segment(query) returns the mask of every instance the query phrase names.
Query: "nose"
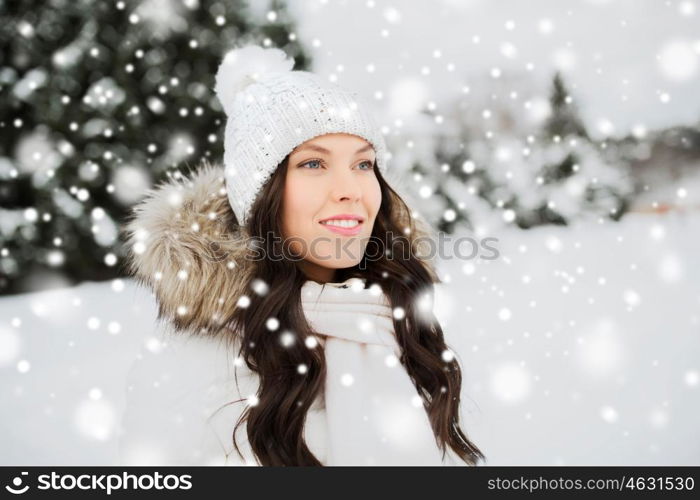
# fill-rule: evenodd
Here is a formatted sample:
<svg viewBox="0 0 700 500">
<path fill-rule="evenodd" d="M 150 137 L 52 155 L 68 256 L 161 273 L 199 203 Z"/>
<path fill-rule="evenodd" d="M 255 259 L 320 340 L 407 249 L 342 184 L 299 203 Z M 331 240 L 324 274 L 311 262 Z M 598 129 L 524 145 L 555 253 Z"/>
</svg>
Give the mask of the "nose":
<svg viewBox="0 0 700 500">
<path fill-rule="evenodd" d="M 351 169 L 338 169 L 332 177 L 331 180 L 331 196 L 334 201 L 357 201 L 361 199 L 362 195 L 362 188 L 360 183 Z"/>
</svg>

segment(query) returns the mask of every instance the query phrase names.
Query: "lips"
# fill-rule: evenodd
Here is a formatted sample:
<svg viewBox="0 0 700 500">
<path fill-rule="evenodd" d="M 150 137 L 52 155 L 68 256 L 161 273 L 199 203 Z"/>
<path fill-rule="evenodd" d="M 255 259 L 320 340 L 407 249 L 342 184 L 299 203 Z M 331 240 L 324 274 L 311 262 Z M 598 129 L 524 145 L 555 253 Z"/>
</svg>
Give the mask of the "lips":
<svg viewBox="0 0 700 500">
<path fill-rule="evenodd" d="M 330 231 L 340 235 L 349 236 L 353 236 L 359 234 L 362 228 L 362 224 L 358 224 L 356 227 L 350 228 L 338 227 L 340 226 L 322 225 Z"/>
<path fill-rule="evenodd" d="M 333 216 L 320 220 L 321 223 L 332 220 L 356 220 L 360 222 L 364 222 L 364 217 L 354 214 L 346 213 L 344 214 L 337 214 Z"/>
<path fill-rule="evenodd" d="M 362 231 L 363 222 L 359 221 L 357 225 L 353 227 L 344 227 L 335 225 L 319 223 L 324 227 L 335 234 L 339 234 L 345 236 L 353 236 L 358 234 Z M 347 218 L 343 220 L 348 220 Z"/>
<path fill-rule="evenodd" d="M 345 236 L 355 236 L 361 232 L 364 221 L 364 217 L 353 213 L 340 213 L 320 220 L 319 223 L 333 233 Z M 329 224 L 330 221 L 357 221 L 356 226 L 344 227 L 339 224 L 334 226 L 333 222 Z"/>
</svg>

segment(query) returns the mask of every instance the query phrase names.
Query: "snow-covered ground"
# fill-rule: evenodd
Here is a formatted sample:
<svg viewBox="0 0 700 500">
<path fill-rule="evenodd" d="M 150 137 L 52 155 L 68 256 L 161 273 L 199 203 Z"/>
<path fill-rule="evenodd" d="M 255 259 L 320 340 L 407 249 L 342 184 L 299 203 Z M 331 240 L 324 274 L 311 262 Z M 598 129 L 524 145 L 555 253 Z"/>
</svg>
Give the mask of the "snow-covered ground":
<svg viewBox="0 0 700 500">
<path fill-rule="evenodd" d="M 700 250 L 700 216 L 673 212 L 667 216 L 630 214 L 620 223 L 597 226 L 583 224 L 567 229 L 552 227 L 502 234 L 498 246 L 502 256 L 498 260 L 466 263 L 451 261 L 444 266 L 459 291 L 450 303 L 441 300 L 447 340 L 459 354 L 465 374 L 464 388 L 466 427 L 494 465 L 537 464 L 593 465 L 661 465 L 700 464 L 698 413 L 700 409 Z"/>
<path fill-rule="evenodd" d="M 116 431 L 125 400 L 125 378 L 129 367 L 142 343 L 153 329 L 156 312 L 155 303 L 149 291 L 136 286 L 130 279 L 99 283 L 84 283 L 76 287 L 8 297 L 0 300 L 0 390 L 2 405 L 0 420 L 0 464 L 44 465 L 80 464 L 110 465 L 116 461 Z"/>
<path fill-rule="evenodd" d="M 700 464 L 697 416 L 700 411 L 700 270 L 695 262 L 700 252 L 700 217 L 674 213 L 663 216 L 630 214 L 617 224 L 582 223 L 570 228 L 547 227 L 529 231 L 510 230 L 497 235 L 500 258 L 490 261 L 442 260 L 441 273 L 450 279 L 449 293 L 439 293 L 435 310 L 444 325 L 446 339 L 461 361 L 464 376 L 463 399 L 464 429 L 488 457 L 488 465 L 583 464 Z M 115 438 L 124 401 L 124 378 L 132 358 L 153 331 L 156 312 L 153 296 L 127 279 L 104 283 L 87 283 L 71 288 L 0 299 L 0 433 L 2 465 L 108 465 L 116 462 Z"/>
</svg>

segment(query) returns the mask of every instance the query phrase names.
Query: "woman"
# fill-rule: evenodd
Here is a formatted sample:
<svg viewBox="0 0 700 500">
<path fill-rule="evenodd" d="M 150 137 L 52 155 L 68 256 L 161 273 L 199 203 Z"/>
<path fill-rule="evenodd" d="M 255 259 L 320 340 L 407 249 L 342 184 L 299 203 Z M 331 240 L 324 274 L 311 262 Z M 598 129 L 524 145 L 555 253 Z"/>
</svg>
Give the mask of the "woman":
<svg viewBox="0 0 700 500">
<path fill-rule="evenodd" d="M 474 465 L 484 456 L 459 427 L 461 373 L 456 359 L 450 353 L 432 309 L 433 285 L 439 281 L 430 261 L 415 255 L 428 231 L 418 227 L 406 205 L 385 180 L 386 154 L 382 134 L 358 97 L 307 72 L 291 71 L 293 64 L 282 51 L 251 46 L 228 53 L 217 75 L 217 94 L 227 113 L 224 167 L 206 165 L 191 175 L 160 186 L 138 207 L 126 229 L 133 250 L 130 261 L 132 274 L 153 289 L 159 304 L 160 334 L 146 344 L 130 373 L 120 450 L 124 464 L 326 465 Z"/>
</svg>

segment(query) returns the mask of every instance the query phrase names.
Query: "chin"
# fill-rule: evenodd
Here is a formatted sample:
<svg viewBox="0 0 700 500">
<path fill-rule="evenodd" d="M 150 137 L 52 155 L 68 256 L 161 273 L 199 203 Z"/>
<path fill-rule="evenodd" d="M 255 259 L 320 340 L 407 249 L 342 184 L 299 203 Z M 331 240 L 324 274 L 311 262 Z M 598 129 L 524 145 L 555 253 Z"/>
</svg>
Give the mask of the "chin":
<svg viewBox="0 0 700 500">
<path fill-rule="evenodd" d="M 353 267 L 359 264 L 360 261 L 354 260 L 344 260 L 342 261 L 334 262 L 332 266 L 335 269 L 344 269 Z"/>
<path fill-rule="evenodd" d="M 329 269 L 344 269 L 352 267 L 358 265 L 360 261 L 355 259 L 333 259 L 329 257 L 328 259 L 319 260 L 313 261 L 316 265 Z"/>
<path fill-rule="evenodd" d="M 352 238 L 353 241 L 349 242 L 346 238 L 333 238 L 326 235 L 324 238 L 330 238 L 330 240 L 324 240 L 312 249 L 311 245 L 307 246 L 309 254 L 308 257 L 317 264 L 326 267 L 336 269 L 354 266 L 359 263 L 364 255 L 367 246 L 365 243 L 369 237 L 362 237 L 359 235 Z"/>
</svg>

